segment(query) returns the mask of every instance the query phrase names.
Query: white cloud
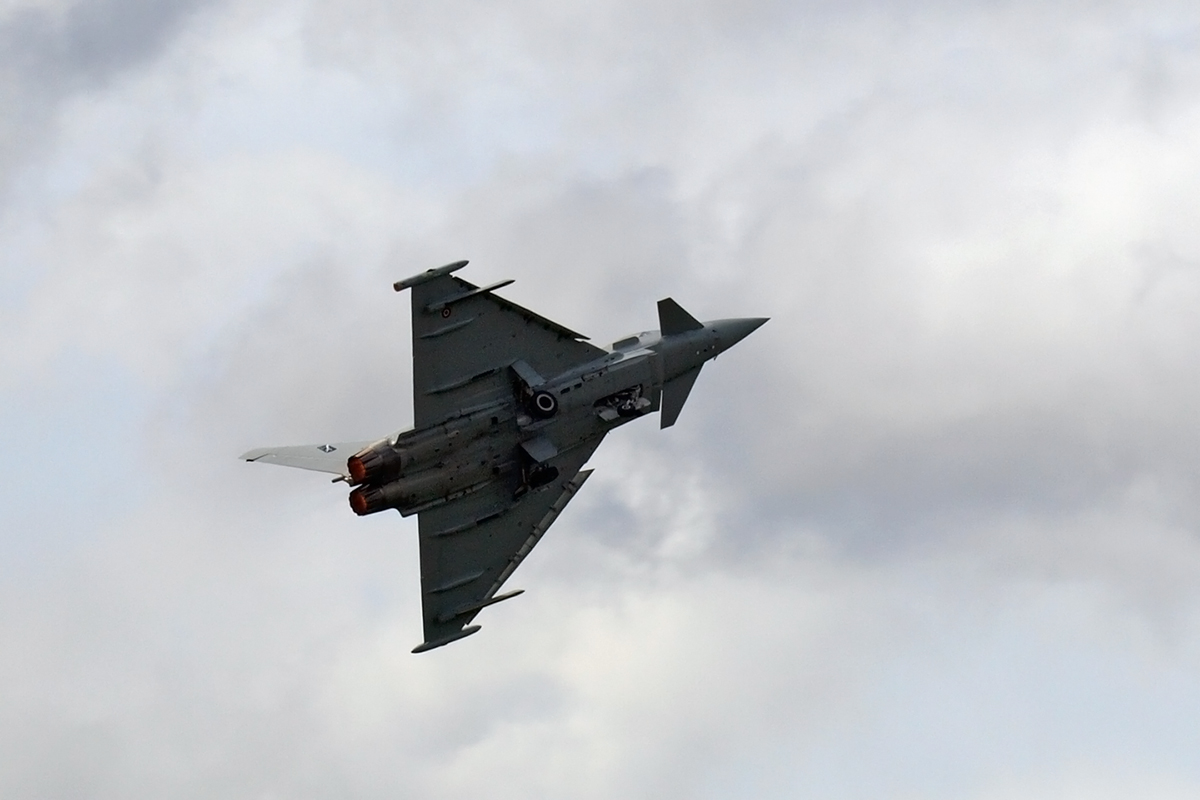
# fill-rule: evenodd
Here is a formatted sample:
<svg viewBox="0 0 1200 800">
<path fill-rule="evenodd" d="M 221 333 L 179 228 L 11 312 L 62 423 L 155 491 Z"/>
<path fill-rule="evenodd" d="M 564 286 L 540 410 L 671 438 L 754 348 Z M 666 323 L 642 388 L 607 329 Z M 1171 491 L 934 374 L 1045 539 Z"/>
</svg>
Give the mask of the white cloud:
<svg viewBox="0 0 1200 800">
<path fill-rule="evenodd" d="M 0 226 L 0 441 L 10 454 L 0 475 L 0 629 L 10 656 L 0 664 L 0 786 L 21 796 L 554 796 L 1093 797 L 1194 795 L 1197 681 L 1195 369 L 1197 17 L 1188 6 L 706 4 L 439 6 L 369 2 L 177 7 L 119 35 L 81 11 L 0 11 L 0 27 L 28 12 L 63 56 L 46 76 L 3 62 L 19 132 L 1 142 L 0 175 L 9 191 Z M 249 446 L 372 436 L 404 426 L 409 416 L 405 298 L 388 289 L 393 279 L 459 258 L 472 258 L 468 278 L 519 280 L 503 293 L 604 342 L 654 323 L 653 301 L 670 294 L 700 317 L 771 314 L 772 322 L 705 371 L 677 427 L 662 433 L 648 420 L 621 430 L 595 457 L 596 476 L 513 580 L 528 593 L 482 615 L 480 635 L 425 657 L 409 654 L 419 635 L 415 526 L 390 514 L 359 521 L 323 477 L 244 465 L 233 458 Z M 113 50 L 72 51 L 75 28 Z"/>
</svg>

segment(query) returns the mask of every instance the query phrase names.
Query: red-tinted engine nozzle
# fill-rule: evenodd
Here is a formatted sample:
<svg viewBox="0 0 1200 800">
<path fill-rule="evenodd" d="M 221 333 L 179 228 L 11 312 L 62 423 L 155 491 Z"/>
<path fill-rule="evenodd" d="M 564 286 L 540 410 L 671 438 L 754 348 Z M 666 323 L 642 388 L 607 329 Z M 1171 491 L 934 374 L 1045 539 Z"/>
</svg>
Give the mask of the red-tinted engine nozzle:
<svg viewBox="0 0 1200 800">
<path fill-rule="evenodd" d="M 346 462 L 351 484 L 374 484 L 379 485 L 389 481 L 400 475 L 408 459 L 405 453 L 386 442 L 380 442 L 352 455 Z"/>
<path fill-rule="evenodd" d="M 347 466 L 350 477 L 353 484 L 360 484 L 365 482 L 368 471 L 361 455 L 357 454 L 350 457 L 347 462 Z"/>
<path fill-rule="evenodd" d="M 363 516 L 383 510 L 385 506 L 383 502 L 382 492 L 372 487 L 359 487 L 351 492 L 349 496 L 349 502 L 352 509 L 357 515 Z"/>
</svg>

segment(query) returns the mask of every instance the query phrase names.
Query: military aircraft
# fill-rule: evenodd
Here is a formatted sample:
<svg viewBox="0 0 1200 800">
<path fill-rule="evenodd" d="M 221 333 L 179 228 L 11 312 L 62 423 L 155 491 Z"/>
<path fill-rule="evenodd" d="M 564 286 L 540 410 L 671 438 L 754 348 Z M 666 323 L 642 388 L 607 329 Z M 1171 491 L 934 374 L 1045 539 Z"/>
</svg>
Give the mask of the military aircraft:
<svg viewBox="0 0 1200 800">
<path fill-rule="evenodd" d="M 412 651 L 424 652 L 469 636 L 481 628 L 470 623 L 483 608 L 520 594 L 523 590 L 498 592 L 591 474 L 582 467 L 610 429 L 659 410 L 662 429 L 674 425 L 703 364 L 743 339 L 768 320 L 764 318 L 723 319 L 702 324 L 670 298 L 658 301 L 659 329 L 623 338 L 606 350 L 585 342 L 586 337 L 494 294 L 512 279 L 480 287 L 451 275 L 469 262 L 459 261 L 395 283 L 394 290 L 412 292 L 414 428 L 376 441 L 255 449 L 240 458 L 331 473 L 351 485 L 350 506 L 360 516 L 395 508 L 404 516 L 418 514 L 424 641 Z"/>
</svg>

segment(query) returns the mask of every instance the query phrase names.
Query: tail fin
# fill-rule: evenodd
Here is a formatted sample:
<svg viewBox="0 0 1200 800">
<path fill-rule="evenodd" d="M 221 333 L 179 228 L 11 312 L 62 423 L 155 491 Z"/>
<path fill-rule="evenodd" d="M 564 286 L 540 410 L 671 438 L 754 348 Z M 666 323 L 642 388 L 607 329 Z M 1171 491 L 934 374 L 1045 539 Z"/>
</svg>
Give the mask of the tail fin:
<svg viewBox="0 0 1200 800">
<path fill-rule="evenodd" d="M 666 298 L 658 302 L 658 308 L 661 334 L 665 336 L 704 328 L 702 323 L 694 318 L 671 298 Z"/>
<path fill-rule="evenodd" d="M 250 462 L 268 463 L 322 472 L 348 477 L 347 459 L 374 442 L 357 442 L 266 448 L 261 448 L 249 451 L 241 455 L 240 459 Z"/>
</svg>

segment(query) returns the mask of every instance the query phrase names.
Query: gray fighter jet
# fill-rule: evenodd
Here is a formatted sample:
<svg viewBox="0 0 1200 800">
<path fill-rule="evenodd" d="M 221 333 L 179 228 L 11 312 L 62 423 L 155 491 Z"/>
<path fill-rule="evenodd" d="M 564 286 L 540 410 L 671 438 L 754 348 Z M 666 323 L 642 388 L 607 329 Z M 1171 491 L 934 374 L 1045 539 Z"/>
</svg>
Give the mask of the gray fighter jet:
<svg viewBox="0 0 1200 800">
<path fill-rule="evenodd" d="M 622 338 L 607 351 L 584 341 L 584 336 L 494 294 L 511 279 L 480 288 L 450 274 L 468 264 L 462 260 L 393 284 L 396 291 L 412 289 L 414 428 L 377 441 L 255 449 L 240 458 L 331 473 L 351 485 L 350 506 L 359 516 L 396 508 L 403 516 L 418 514 L 421 582 L 425 641 L 412 652 L 428 651 L 475 633 L 480 626 L 470 624 L 481 609 L 522 593 L 499 591 L 590 475 L 584 464 L 610 430 L 646 414 L 659 410 L 662 428 L 673 426 L 704 363 L 726 350 L 766 322 L 764 318 L 725 319 L 702 324 L 670 298 L 658 302 L 660 329 Z"/>
</svg>

